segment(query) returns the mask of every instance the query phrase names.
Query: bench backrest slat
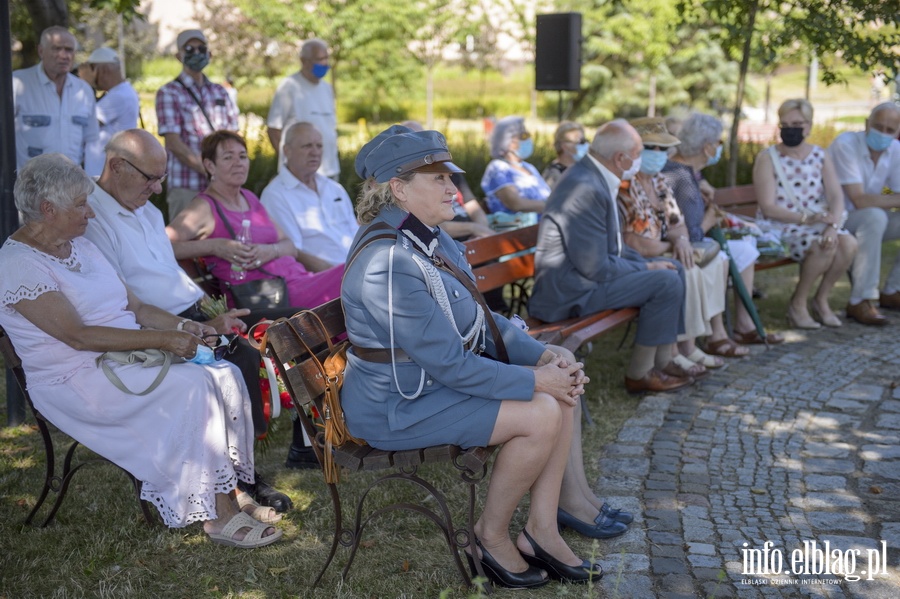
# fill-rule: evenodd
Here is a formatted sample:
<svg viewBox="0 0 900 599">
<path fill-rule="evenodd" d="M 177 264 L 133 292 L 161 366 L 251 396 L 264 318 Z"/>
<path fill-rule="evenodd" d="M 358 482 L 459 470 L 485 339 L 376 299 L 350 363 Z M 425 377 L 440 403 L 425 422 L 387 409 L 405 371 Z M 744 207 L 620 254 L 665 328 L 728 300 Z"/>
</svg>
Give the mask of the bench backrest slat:
<svg viewBox="0 0 900 599">
<path fill-rule="evenodd" d="M 742 216 L 746 216 L 755 218 L 757 213 L 757 200 L 755 190 L 753 185 L 746 185 L 742 186 L 730 187 L 716 189 L 714 197 L 714 202 L 720 207 L 729 212 Z"/>
<path fill-rule="evenodd" d="M 497 259 L 503 256 L 517 252 L 534 248 L 537 242 L 538 232 L 538 224 L 520 229 L 517 229 L 484 237 L 476 238 L 465 242 L 467 260 L 473 268 Z"/>
</svg>

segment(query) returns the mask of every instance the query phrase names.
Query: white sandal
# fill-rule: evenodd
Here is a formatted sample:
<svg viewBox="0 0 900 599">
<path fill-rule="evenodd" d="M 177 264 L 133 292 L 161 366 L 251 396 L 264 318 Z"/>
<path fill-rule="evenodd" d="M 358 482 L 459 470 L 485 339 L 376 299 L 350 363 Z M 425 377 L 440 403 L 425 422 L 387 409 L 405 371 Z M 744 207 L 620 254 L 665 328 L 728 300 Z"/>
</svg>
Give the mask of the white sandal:
<svg viewBox="0 0 900 599">
<path fill-rule="evenodd" d="M 274 533 L 264 536 L 265 531 L 272 527 L 268 524 L 258 522 L 244 512 L 239 512 L 230 519 L 221 532 L 217 533 L 206 533 L 212 542 L 228 546 L 248 549 L 266 546 L 275 542 L 281 538 L 284 532 L 276 528 Z M 249 530 L 243 539 L 239 540 L 234 538 L 237 532 L 245 528 Z"/>
<path fill-rule="evenodd" d="M 245 492 L 239 492 L 237 495 L 237 503 L 240 510 L 254 519 L 262 523 L 269 524 L 274 524 L 282 521 L 282 514 L 278 513 L 274 508 L 267 506 L 262 506 L 256 502 L 250 494 Z"/>
<path fill-rule="evenodd" d="M 713 369 L 720 368 L 725 365 L 725 361 L 718 357 L 707 354 L 698 347 L 696 347 L 694 351 L 685 357 L 695 363 L 701 364 L 707 368 Z"/>
</svg>

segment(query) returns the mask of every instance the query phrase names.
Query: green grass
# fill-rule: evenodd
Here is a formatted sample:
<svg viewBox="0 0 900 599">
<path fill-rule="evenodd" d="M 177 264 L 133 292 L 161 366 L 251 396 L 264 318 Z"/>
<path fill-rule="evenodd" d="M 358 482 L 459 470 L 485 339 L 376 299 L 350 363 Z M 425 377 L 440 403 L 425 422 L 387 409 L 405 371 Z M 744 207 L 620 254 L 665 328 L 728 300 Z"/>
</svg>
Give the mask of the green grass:
<svg viewBox="0 0 900 599">
<path fill-rule="evenodd" d="M 366 531 L 365 540 L 348 579 L 342 582 L 339 573 L 347 554 L 339 551 L 337 560 L 318 589 L 309 586 L 327 555 L 332 525 L 330 500 L 319 472 L 285 470 L 282 465 L 290 437 L 290 424 L 284 415 L 270 437 L 268 450 L 258 456 L 258 467 L 276 486 L 291 495 L 296 507 L 281 524 L 286 538 L 273 546 L 248 552 L 211 545 L 197 525 L 178 530 L 148 527 L 142 522 L 125 475 L 110 465 L 91 465 L 77 475 L 55 524 L 44 530 L 22 524 L 41 485 L 44 458 L 38 431 L 30 423 L 0 430 L 0 595 L 4 599 L 39 597 L 181 597 L 252 598 L 297 597 L 312 598 L 437 597 L 460 598 L 470 596 L 442 551 L 436 527 L 406 514 L 375 520 Z M 614 439 L 623 422 L 635 412 L 640 400 L 623 392 L 622 377 L 633 335 L 627 337 L 623 350 L 617 350 L 625 329 L 620 328 L 598 341 L 585 363 L 591 379 L 586 400 L 598 426 L 586 430 L 582 439 L 589 482 L 598 480 L 603 447 Z M 796 265 L 757 272 L 756 285 L 768 295 L 757 303 L 765 325 L 772 330 L 786 329 L 786 306 L 797 277 Z M 596 596 L 589 589 L 552 584 L 527 594 L 534 599 Z M 604 548 L 568 531 L 564 536 L 578 554 L 604 556 Z M 463 490 L 446 468 L 430 468 L 425 471 L 442 487 L 455 487 L 452 496 L 458 501 Z M 341 490 L 349 497 L 358 494 L 374 475 L 364 473 L 347 476 Z M 846 303 L 850 286 L 843 279 L 833 293 L 832 307 L 838 310 Z M 884 272 L 900 248 L 900 241 L 885 245 Z M 512 532 L 524 525 L 526 500 L 514 518 Z M 374 493 L 375 501 L 398 498 L 399 489 Z M 6 420 L 5 384 L 0 387 L 0 419 Z M 494 596 L 501 598 L 520 594 L 498 589 Z M 616 572 L 607 572 L 608 581 L 615 581 Z"/>
</svg>

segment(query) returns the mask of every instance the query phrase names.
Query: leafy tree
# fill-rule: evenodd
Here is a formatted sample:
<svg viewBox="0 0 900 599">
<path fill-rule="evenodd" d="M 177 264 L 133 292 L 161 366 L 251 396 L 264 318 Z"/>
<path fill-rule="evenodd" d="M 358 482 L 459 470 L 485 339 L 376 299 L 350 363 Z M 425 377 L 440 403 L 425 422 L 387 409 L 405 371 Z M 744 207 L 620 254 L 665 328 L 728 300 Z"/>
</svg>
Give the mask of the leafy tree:
<svg viewBox="0 0 900 599">
<path fill-rule="evenodd" d="M 740 71 L 733 112 L 728 184 L 733 186 L 737 172 L 737 133 L 744 96 L 745 83 L 754 47 L 764 41 L 768 48 L 789 48 L 798 45 L 810 54 L 814 53 L 822 58 L 823 80 L 828 84 L 840 81 L 837 59 L 868 71 L 879 65 L 892 69 L 898 58 L 896 48 L 900 42 L 896 21 L 900 8 L 899 0 L 844 0 L 840 2 L 824 0 L 749 0 L 740 3 L 729 0 L 681 0 L 680 4 L 687 20 L 698 23 L 715 31 L 729 57 L 740 60 Z M 767 20 L 778 23 L 780 28 L 765 28 L 759 24 Z"/>
<path fill-rule="evenodd" d="M 88 0 L 79 4 L 71 0 L 10 0 L 12 34 L 22 45 L 21 55 L 23 64 L 28 65 L 37 63 L 37 46 L 41 32 L 48 27 L 56 25 L 66 27 L 70 26 L 70 13 L 73 8 L 85 7 L 89 9 L 106 10 L 122 15 L 127 24 L 138 14 L 139 0 Z"/>
</svg>

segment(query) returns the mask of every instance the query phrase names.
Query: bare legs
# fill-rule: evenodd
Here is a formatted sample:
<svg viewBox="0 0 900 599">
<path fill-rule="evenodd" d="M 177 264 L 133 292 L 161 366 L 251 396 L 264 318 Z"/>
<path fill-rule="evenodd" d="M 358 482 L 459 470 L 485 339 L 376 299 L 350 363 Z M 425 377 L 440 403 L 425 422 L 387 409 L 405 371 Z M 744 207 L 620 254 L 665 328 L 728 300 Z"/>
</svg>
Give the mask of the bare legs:
<svg viewBox="0 0 900 599">
<path fill-rule="evenodd" d="M 813 305 L 823 321 L 831 320 L 840 322 L 829 306 L 828 297 L 833 287 L 849 268 L 855 257 L 859 245 L 854 235 L 837 235 L 837 246 L 834 258 L 830 266 L 824 273 L 820 284 L 813 299 Z M 801 280 L 803 275 L 802 264 L 801 266 Z"/>
<path fill-rule="evenodd" d="M 509 536 L 509 523 L 519 502 L 526 492 L 531 491 L 531 506 L 526 527 L 539 545 L 559 560 L 569 565 L 582 563 L 568 547 L 558 533 L 556 515 L 563 472 L 569 455 L 572 436 L 574 409 L 559 402 L 547 393 L 535 393 L 530 402 L 508 401 L 502 402 L 490 443 L 502 445 L 492 471 L 484 511 L 475 526 L 476 533 L 483 545 L 503 567 L 512 572 L 522 572 L 529 568 Z M 516 544 L 530 554 L 533 550 L 523 537 Z"/>
</svg>

